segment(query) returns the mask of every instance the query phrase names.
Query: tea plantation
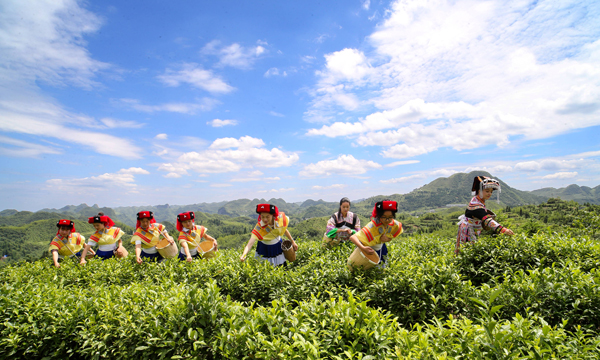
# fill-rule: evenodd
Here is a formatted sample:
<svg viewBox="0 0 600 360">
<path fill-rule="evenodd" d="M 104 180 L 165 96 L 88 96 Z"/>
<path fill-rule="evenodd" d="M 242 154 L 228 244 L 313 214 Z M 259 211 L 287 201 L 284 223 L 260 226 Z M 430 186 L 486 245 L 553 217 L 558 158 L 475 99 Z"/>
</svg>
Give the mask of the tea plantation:
<svg viewBox="0 0 600 360">
<path fill-rule="evenodd" d="M 322 249 L 320 241 L 298 238 L 297 261 L 284 268 L 274 269 L 253 259 L 240 263 L 238 249 L 223 250 L 217 259 L 188 263 L 172 260 L 161 264 L 145 263 L 139 266 L 132 259 L 100 261 L 93 260 L 83 267 L 66 260 L 58 270 L 49 259 L 11 264 L 0 268 L 0 359 L 59 359 L 382 359 L 599 359 L 600 350 L 600 241 L 590 229 L 600 222 L 597 214 L 582 215 L 579 222 L 561 232 L 520 233 L 513 237 L 483 236 L 477 244 L 465 247 L 459 256 L 454 256 L 454 238 L 444 233 L 402 235 L 390 244 L 388 269 L 350 273 L 345 265 L 352 248 L 349 243 L 330 250 Z"/>
</svg>

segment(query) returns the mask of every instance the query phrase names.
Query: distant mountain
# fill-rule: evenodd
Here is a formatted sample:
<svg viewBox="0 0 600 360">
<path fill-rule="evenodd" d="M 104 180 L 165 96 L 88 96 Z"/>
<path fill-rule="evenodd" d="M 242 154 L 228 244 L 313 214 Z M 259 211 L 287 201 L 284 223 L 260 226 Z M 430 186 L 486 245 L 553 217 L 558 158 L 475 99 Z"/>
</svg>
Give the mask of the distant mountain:
<svg viewBox="0 0 600 360">
<path fill-rule="evenodd" d="M 499 205 L 494 201 L 490 201 L 488 206 L 492 208 L 542 203 L 551 198 L 560 198 L 564 200 L 574 200 L 580 203 L 600 204 L 600 186 L 593 188 L 575 185 L 560 189 L 546 188 L 533 191 L 522 191 L 513 188 L 500 179 L 485 171 L 475 171 L 468 173 L 458 173 L 446 178 L 439 178 L 406 194 L 381 195 L 354 201 L 351 210 L 368 218 L 376 201 L 388 199 L 398 201 L 400 212 L 421 212 L 453 205 L 465 206 L 471 198 L 471 184 L 475 176 L 482 175 L 498 179 L 502 186 Z M 177 214 L 186 211 L 192 211 L 200 213 L 225 215 L 231 217 L 254 217 L 256 204 L 271 203 L 291 217 L 294 222 L 316 217 L 327 216 L 337 211 L 340 203 L 309 199 L 303 202 L 289 203 L 280 198 L 273 198 L 268 200 L 255 198 L 255 199 L 242 199 L 212 203 L 202 203 L 187 205 L 176 205 L 134 206 L 110 208 L 101 208 L 97 205 L 89 206 L 85 204 L 66 206 L 60 209 L 44 209 L 39 212 L 59 213 L 82 218 L 93 216 L 100 211 L 131 226 L 135 225 L 137 212 L 144 210 L 153 211 L 158 222 L 168 221 L 174 223 Z M 16 210 L 5 210 L 0 213 L 0 217 L 18 214 Z M 491 200 L 497 199 L 495 193 Z"/>
<path fill-rule="evenodd" d="M 559 198 L 563 200 L 573 200 L 581 203 L 600 204 L 600 185 L 593 188 L 585 186 L 580 186 L 573 184 L 563 188 L 558 189 L 550 187 L 531 191 L 532 194 L 548 198 Z"/>
</svg>

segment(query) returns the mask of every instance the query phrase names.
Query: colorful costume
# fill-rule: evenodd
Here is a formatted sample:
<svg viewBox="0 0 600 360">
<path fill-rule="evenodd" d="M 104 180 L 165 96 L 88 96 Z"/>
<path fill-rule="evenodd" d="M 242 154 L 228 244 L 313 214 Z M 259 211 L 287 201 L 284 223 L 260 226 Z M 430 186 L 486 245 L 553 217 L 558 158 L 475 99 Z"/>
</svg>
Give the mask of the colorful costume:
<svg viewBox="0 0 600 360">
<path fill-rule="evenodd" d="M 201 257 L 201 255 L 198 248 L 203 241 L 210 241 L 205 239 L 207 232 L 207 228 L 203 227 L 204 226 L 193 225 L 193 229 L 188 229 L 182 226 L 182 222 L 188 220 L 194 220 L 195 217 L 194 212 L 188 212 L 186 213 L 182 213 L 177 216 L 177 229 L 180 231 L 178 239 L 181 246 L 179 257 L 180 260 L 186 260 L 187 256 L 184 248 L 183 243 L 187 244 L 190 255 L 194 258 Z"/>
<path fill-rule="evenodd" d="M 57 222 L 57 227 L 65 226 L 71 228 L 71 232 L 68 236 L 62 237 L 59 232 L 58 232 L 51 242 L 48 251 L 52 253 L 53 250 L 57 251 L 60 259 L 65 258 L 69 258 L 74 256 L 78 257 L 81 255 L 80 252 L 85 242 L 85 237 L 75 231 L 74 222 L 70 220 L 62 219 Z"/>
<path fill-rule="evenodd" d="M 96 256 L 104 260 L 113 257 L 119 241 L 123 235 L 123 233 L 119 227 L 113 227 L 114 223 L 108 216 L 103 215 L 101 216 L 95 216 L 88 219 L 89 223 L 99 222 L 104 223 L 105 229 L 101 231 L 96 231 L 88 240 L 88 245 L 93 247 L 98 245 L 98 251 L 96 252 Z"/>
<path fill-rule="evenodd" d="M 328 221 L 325 236 L 331 239 L 335 239 L 337 242 L 344 241 L 348 240 L 349 236 L 352 235 L 345 232 L 338 232 L 338 230 L 342 230 L 351 229 L 353 234 L 361 230 L 360 224 L 360 220 L 357 215 L 350 211 L 349 210 L 344 218 L 339 211 L 332 215 Z"/>
<path fill-rule="evenodd" d="M 273 226 L 264 223 L 261 219 L 259 214 L 257 223 L 251 234 L 251 239 L 258 240 L 255 257 L 269 261 L 273 266 L 283 265 L 286 261 L 282 248 L 282 240 L 281 236 L 285 234 L 290 219 L 282 212 L 280 214 L 276 206 L 268 204 L 258 204 L 256 212 L 259 213 L 264 212 L 272 214 L 275 218 Z"/>
<path fill-rule="evenodd" d="M 479 176 L 475 178 L 472 189 L 474 195 L 477 193 L 471 200 L 464 214 L 460 216 L 457 225 L 459 225 L 455 250 L 455 254 L 459 254 L 460 246 L 468 242 L 475 242 L 480 234 L 483 228 L 489 229 L 497 233 L 505 232 L 507 230 L 502 225 L 495 221 L 495 214 L 486 208 L 485 202 L 481 197 L 481 191 L 491 188 L 500 192 L 500 185 L 498 181 L 484 176 Z"/>
<path fill-rule="evenodd" d="M 357 233 L 356 236 L 362 245 L 371 247 L 376 252 L 380 259 L 380 264 L 377 266 L 385 269 L 388 251 L 386 244 L 381 241 L 381 237 L 385 234 L 388 238 L 393 239 L 402 234 L 403 230 L 402 224 L 398 221 L 394 219 L 386 227 L 379 219 L 380 214 L 387 210 L 391 210 L 395 214 L 397 210 L 397 203 L 394 201 L 390 201 L 386 200 L 375 204 L 372 216 L 372 221 L 370 222 Z"/>
<path fill-rule="evenodd" d="M 160 238 L 168 235 L 164 225 L 155 222 L 152 211 L 142 211 L 137 213 L 137 218 L 136 229 L 131 240 L 131 244 L 140 245 L 141 249 L 140 257 L 157 260 L 160 261 L 164 259 L 155 247 L 160 242 Z M 145 218 L 150 219 L 150 226 L 146 229 L 142 229 L 140 220 Z"/>
</svg>

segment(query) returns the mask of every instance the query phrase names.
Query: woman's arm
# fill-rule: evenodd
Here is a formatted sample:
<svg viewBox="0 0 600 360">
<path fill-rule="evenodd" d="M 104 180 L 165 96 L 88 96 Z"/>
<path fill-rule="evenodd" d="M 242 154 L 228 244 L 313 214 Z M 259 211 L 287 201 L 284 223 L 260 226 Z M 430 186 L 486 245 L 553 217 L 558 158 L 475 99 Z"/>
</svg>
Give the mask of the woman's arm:
<svg viewBox="0 0 600 360">
<path fill-rule="evenodd" d="M 290 240 L 291 240 L 293 244 L 293 248 L 295 252 L 296 250 L 297 252 L 298 246 L 292 237 L 290 233 L 286 227 L 285 234 L 285 236 Z"/>
<path fill-rule="evenodd" d="M 354 243 L 360 250 L 370 255 L 375 253 L 375 252 L 371 247 L 365 246 L 362 244 L 356 235 L 356 234 L 350 236 L 350 241 Z"/>
<path fill-rule="evenodd" d="M 190 253 L 189 248 L 187 242 L 188 241 L 182 241 L 180 244 L 183 248 L 186 255 L 186 261 L 191 262 L 193 259 Z"/>
<path fill-rule="evenodd" d="M 58 250 L 53 249 L 51 252 L 52 252 L 52 256 L 54 264 L 55 267 L 60 268 L 60 264 L 58 262 L 58 256 L 59 258 Z"/>
<path fill-rule="evenodd" d="M 90 250 L 91 246 L 88 244 L 86 244 L 81 255 L 80 264 L 86 264 L 87 261 L 85 260 L 88 252 Z"/>
<path fill-rule="evenodd" d="M 254 237 L 251 237 L 248 242 L 248 243 L 244 249 L 243 253 L 240 258 L 240 261 L 244 261 L 245 260 L 247 255 L 251 249 L 254 244 L 256 240 Z"/>
<path fill-rule="evenodd" d="M 136 244 L 135 249 L 136 261 L 138 264 L 142 264 L 143 261 L 140 256 L 141 254 L 141 244 Z"/>
<path fill-rule="evenodd" d="M 208 240 L 212 241 L 214 243 L 214 247 L 216 251 L 218 248 L 218 244 L 215 238 L 214 238 L 207 234 L 205 234 L 204 237 L 205 238 Z"/>
</svg>

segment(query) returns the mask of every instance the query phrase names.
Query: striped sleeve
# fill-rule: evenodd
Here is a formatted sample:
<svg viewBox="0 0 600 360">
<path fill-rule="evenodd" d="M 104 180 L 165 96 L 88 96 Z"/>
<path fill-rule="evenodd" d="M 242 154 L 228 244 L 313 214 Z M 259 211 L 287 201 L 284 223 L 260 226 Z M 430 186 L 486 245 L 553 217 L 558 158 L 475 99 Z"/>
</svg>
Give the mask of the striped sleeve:
<svg viewBox="0 0 600 360">
<path fill-rule="evenodd" d="M 403 231 L 402 223 L 398 222 L 398 230 L 391 236 L 394 238 L 401 234 Z"/>
<path fill-rule="evenodd" d="M 60 249 L 59 246 L 58 242 L 57 242 L 53 240 L 50 244 L 49 249 L 50 253 L 53 250 L 58 250 Z"/>
</svg>

